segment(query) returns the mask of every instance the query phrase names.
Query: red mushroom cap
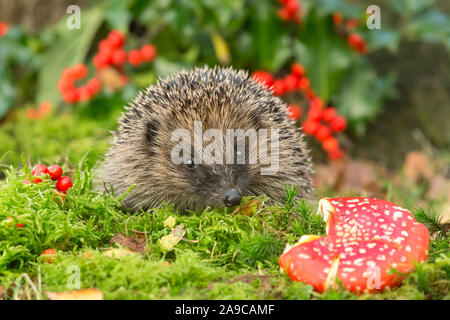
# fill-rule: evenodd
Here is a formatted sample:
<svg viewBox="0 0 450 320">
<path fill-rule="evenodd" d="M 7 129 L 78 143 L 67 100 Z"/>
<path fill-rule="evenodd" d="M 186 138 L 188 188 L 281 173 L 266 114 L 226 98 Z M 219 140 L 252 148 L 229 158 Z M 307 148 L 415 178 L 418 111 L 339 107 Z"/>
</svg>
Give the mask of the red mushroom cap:
<svg viewBox="0 0 450 320">
<path fill-rule="evenodd" d="M 427 260 L 430 237 L 425 226 L 417 222 L 409 211 L 384 200 L 356 197 L 346 198 L 324 198 L 319 203 L 319 213 L 323 215 L 327 225 L 327 235 L 308 242 L 301 242 L 281 256 L 279 261 L 281 268 L 287 272 L 292 280 L 311 284 L 319 293 L 336 284 L 337 277 L 346 289 L 356 293 L 381 290 L 387 287 L 392 287 L 400 283 L 403 277 L 390 271 L 394 268 L 401 273 L 407 273 L 414 269 L 414 261 L 420 262 Z"/>
</svg>

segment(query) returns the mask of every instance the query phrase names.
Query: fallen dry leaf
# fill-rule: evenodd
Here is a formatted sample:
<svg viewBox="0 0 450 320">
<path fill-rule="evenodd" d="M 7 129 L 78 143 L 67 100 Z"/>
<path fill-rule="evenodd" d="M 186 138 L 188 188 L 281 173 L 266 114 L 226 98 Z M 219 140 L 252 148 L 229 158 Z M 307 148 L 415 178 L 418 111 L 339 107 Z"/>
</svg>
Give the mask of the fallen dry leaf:
<svg viewBox="0 0 450 320">
<path fill-rule="evenodd" d="M 380 168 L 370 161 L 360 160 L 351 160 L 345 159 L 341 161 L 334 161 L 327 165 L 317 165 L 316 167 L 315 184 L 316 188 L 332 187 L 334 191 L 339 192 L 355 191 L 359 193 L 364 193 L 370 196 L 376 196 L 380 197 L 382 194 L 381 188 L 377 178 L 377 171 L 385 171 L 384 168 Z"/>
<path fill-rule="evenodd" d="M 253 214 L 253 209 L 254 209 L 261 205 L 261 201 L 257 199 L 253 199 L 247 203 L 240 206 L 235 209 L 233 213 L 234 215 L 239 214 L 245 215 L 248 216 L 252 216 Z"/>
<path fill-rule="evenodd" d="M 176 219 L 172 216 L 169 216 L 163 223 L 164 227 L 168 227 L 172 228 L 174 227 L 176 223 Z"/>
<path fill-rule="evenodd" d="M 443 224 L 450 224 L 450 204 L 449 204 L 444 207 L 442 212 L 440 216 L 440 222 Z"/>
<path fill-rule="evenodd" d="M 158 240 L 160 246 L 164 251 L 168 251 L 172 250 L 175 245 L 181 240 L 186 232 L 186 231 L 183 224 L 180 225 L 176 227 L 177 228 L 172 229 L 172 233 L 161 238 Z"/>
<path fill-rule="evenodd" d="M 125 248 L 114 248 L 112 249 L 107 250 L 102 254 L 105 256 L 113 258 L 120 259 L 126 256 L 133 254 L 134 253 L 130 250 Z"/>
<path fill-rule="evenodd" d="M 429 199 L 443 199 L 441 198 L 447 199 L 450 203 L 450 180 L 441 175 L 436 175 L 431 178 L 429 182 L 429 187 L 426 196 Z"/>
<path fill-rule="evenodd" d="M 404 164 L 404 169 L 405 175 L 413 181 L 418 182 L 420 178 L 430 179 L 432 175 L 432 168 L 429 160 L 425 153 L 418 151 L 410 151 L 406 156 Z"/>
<path fill-rule="evenodd" d="M 139 236 L 129 236 L 127 237 L 118 232 L 110 241 L 110 243 L 116 243 L 131 250 L 131 251 L 136 252 L 143 254 L 147 253 L 146 252 L 146 241 L 145 237 Z"/>
<path fill-rule="evenodd" d="M 52 300 L 104 300 L 104 298 L 103 293 L 99 290 L 95 288 L 92 288 L 88 289 L 76 290 L 64 292 L 53 292 L 47 291 L 45 292 L 49 299 Z"/>
</svg>

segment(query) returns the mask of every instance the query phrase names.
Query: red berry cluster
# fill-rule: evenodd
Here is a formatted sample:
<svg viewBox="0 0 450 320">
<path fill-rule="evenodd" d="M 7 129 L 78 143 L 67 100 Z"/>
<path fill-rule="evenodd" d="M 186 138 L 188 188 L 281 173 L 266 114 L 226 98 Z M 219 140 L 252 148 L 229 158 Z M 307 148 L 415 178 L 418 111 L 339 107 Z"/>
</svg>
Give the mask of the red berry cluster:
<svg viewBox="0 0 450 320">
<path fill-rule="evenodd" d="M 322 147 L 327 153 L 331 160 L 340 159 L 343 155 L 342 149 L 340 149 L 338 140 L 332 136 L 333 132 L 341 132 L 345 130 L 347 124 L 346 119 L 338 114 L 335 108 L 331 107 L 323 108 L 323 101 L 319 98 L 315 98 L 310 101 L 310 107 L 308 113 L 308 118 L 303 123 L 303 130 L 306 134 L 314 136 L 321 143 Z"/>
<path fill-rule="evenodd" d="M 281 2 L 282 7 L 277 10 L 277 15 L 278 13 L 279 18 L 286 22 L 289 22 L 300 23 L 301 19 L 301 7 L 298 0 L 279 0 L 280 4 Z"/>
<path fill-rule="evenodd" d="M 355 19 L 347 19 L 344 24 L 344 17 L 339 12 L 335 12 L 332 16 L 333 22 L 336 27 L 343 28 L 343 31 L 346 36 L 347 43 L 352 49 L 362 54 L 366 54 L 368 50 L 367 49 L 367 45 L 363 38 L 358 34 L 353 31 L 359 26 L 359 20 Z"/>
<path fill-rule="evenodd" d="M 65 102 L 69 103 L 84 102 L 88 101 L 98 94 L 101 89 L 101 83 L 99 79 L 95 77 L 87 81 L 85 85 L 79 87 L 75 87 L 75 81 L 85 78 L 88 73 L 88 69 L 86 65 L 82 64 L 78 64 L 74 66 L 67 68 L 63 70 L 62 75 L 58 83 L 58 88 L 62 94 Z"/>
<path fill-rule="evenodd" d="M 56 252 L 54 249 L 50 248 L 45 250 L 41 253 L 41 262 L 44 263 L 51 263 L 55 261 Z"/>
<path fill-rule="evenodd" d="M 10 28 L 9 24 L 1 22 L 0 23 L 0 37 L 1 37 L 5 36 L 8 32 Z"/>
<path fill-rule="evenodd" d="M 157 52 L 156 48 L 152 45 L 148 44 L 144 45 L 139 49 L 132 50 L 128 53 L 122 48 L 125 43 L 125 39 L 122 33 L 117 30 L 112 30 L 107 37 L 107 38 L 101 41 L 98 46 L 98 53 L 94 56 L 93 61 L 94 66 L 98 69 L 101 69 L 109 66 L 122 67 L 127 60 L 132 66 L 137 66 L 144 62 L 152 62 L 156 56 Z"/>
<path fill-rule="evenodd" d="M 131 50 L 128 54 L 123 48 L 125 41 L 124 35 L 119 30 L 112 30 L 105 39 L 101 40 L 98 46 L 98 51 L 93 58 L 93 64 L 95 68 L 99 72 L 109 67 L 116 69 L 119 73 L 122 80 L 126 79 L 123 68 L 126 62 L 134 66 L 137 66 L 144 62 L 152 62 L 157 54 L 156 48 L 152 45 L 148 44 L 144 45 L 138 50 Z M 82 64 L 65 69 L 62 74 L 61 78 L 58 83 L 58 88 L 62 94 L 65 102 L 72 103 L 89 101 L 93 97 L 101 90 L 102 84 L 99 78 L 95 77 L 89 80 L 85 85 L 78 88 L 75 87 L 75 81 L 83 79 L 88 74 L 88 69 L 86 65 Z"/>
<path fill-rule="evenodd" d="M 298 90 L 302 90 L 308 97 L 308 98 L 312 98 L 316 96 L 315 92 L 310 88 L 310 82 L 306 75 L 305 69 L 301 64 L 297 63 L 293 63 L 291 66 L 291 72 L 283 78 L 275 78 L 268 72 L 259 70 L 254 72 L 252 75 L 253 78 L 269 87 L 272 87 L 274 94 L 278 96 Z"/>
<path fill-rule="evenodd" d="M 56 189 L 60 192 L 65 194 L 72 186 L 71 178 L 67 176 L 62 176 L 63 172 L 62 167 L 58 165 L 54 164 L 49 167 L 43 164 L 38 164 L 33 168 L 32 173 L 33 177 L 38 177 L 33 180 L 34 185 L 35 184 L 44 182 L 41 177 L 43 175 L 47 175 L 52 179 L 50 180 L 56 181 Z M 23 183 L 28 184 L 32 183 L 28 179 Z"/>
<path fill-rule="evenodd" d="M 252 77 L 257 81 L 264 84 L 270 89 L 271 86 L 275 95 L 281 95 L 298 90 L 303 91 L 309 101 L 309 109 L 307 114 L 307 118 L 303 123 L 303 130 L 306 134 L 314 136 L 320 143 L 331 159 L 338 159 L 343 156 L 343 152 L 339 146 L 338 140 L 332 136 L 333 132 L 341 132 L 345 130 L 346 126 L 346 119 L 338 114 L 335 108 L 329 107 L 324 109 L 323 102 L 310 87 L 310 83 L 303 66 L 298 63 L 291 64 L 291 72 L 283 78 L 276 79 L 268 72 L 260 70 L 253 72 Z M 290 104 L 288 107 L 289 118 L 300 122 L 302 111 L 301 107 L 295 104 Z"/>
</svg>

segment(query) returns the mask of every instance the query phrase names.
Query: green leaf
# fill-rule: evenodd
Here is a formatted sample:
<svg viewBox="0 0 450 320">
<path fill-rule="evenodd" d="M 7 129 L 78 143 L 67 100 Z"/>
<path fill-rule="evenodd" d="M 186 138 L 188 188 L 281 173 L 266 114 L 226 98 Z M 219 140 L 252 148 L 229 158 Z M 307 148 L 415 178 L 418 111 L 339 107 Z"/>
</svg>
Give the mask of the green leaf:
<svg viewBox="0 0 450 320">
<path fill-rule="evenodd" d="M 353 4 L 340 0 L 318 0 L 313 2 L 315 6 L 320 15 L 328 15 L 333 13 L 338 12 L 342 14 L 347 17 L 352 17 L 361 15 L 363 11 L 362 7 L 359 5 Z"/>
<path fill-rule="evenodd" d="M 431 9 L 415 17 L 409 26 L 409 31 L 415 35 L 425 40 L 432 41 L 442 41 L 447 44 L 450 40 L 450 20 L 448 16 L 441 12 L 436 9 Z"/>
<path fill-rule="evenodd" d="M 419 12 L 429 7 L 433 4 L 433 0 L 389 0 L 390 4 L 392 7 L 399 15 L 404 16 L 410 16 L 410 17 Z"/>
<path fill-rule="evenodd" d="M 289 44 L 288 37 L 286 32 L 287 28 L 281 24 L 280 20 L 276 15 L 275 7 L 266 1 L 252 1 L 250 10 L 251 14 L 249 24 L 252 37 L 252 50 L 254 57 L 253 63 L 266 70 L 271 71 L 276 71 L 291 57 L 291 50 Z"/>
<path fill-rule="evenodd" d="M 384 99 L 392 95 L 395 82 L 395 76 L 390 74 L 384 78 L 377 77 L 375 72 L 366 60 L 361 58 L 352 68 L 345 78 L 342 83 L 342 87 L 336 98 L 336 106 L 340 114 L 346 117 L 355 130 L 357 134 L 363 134 L 365 129 L 365 124 L 376 116 L 381 110 L 382 104 Z"/>
<path fill-rule="evenodd" d="M 336 92 L 343 77 L 350 67 L 352 61 L 352 55 L 345 42 L 336 35 L 331 25 L 331 23 L 327 17 L 321 18 L 313 10 L 308 16 L 306 22 L 305 31 L 300 35 L 300 39 L 295 42 L 294 48 L 296 59 L 305 66 L 313 89 L 317 91 L 320 97 L 326 101 Z"/>
<path fill-rule="evenodd" d="M 388 48 L 394 51 L 398 49 L 400 38 L 400 34 L 398 31 L 383 29 L 374 29 L 364 33 L 364 39 L 366 39 L 369 47 L 371 51 L 381 48 Z"/>
<path fill-rule="evenodd" d="M 104 19 L 103 11 L 98 7 L 93 7 L 82 12 L 81 17 L 81 29 L 67 29 L 65 18 L 60 22 L 57 28 L 59 36 L 55 42 L 42 58 L 43 62 L 42 66 L 42 70 L 39 74 L 38 85 L 37 101 L 48 101 L 55 105 L 61 100 L 61 96 L 57 88 L 57 83 L 60 77 L 61 73 L 65 68 L 73 66 L 74 64 L 83 62 L 90 47 L 93 39 L 97 31 Z"/>
</svg>

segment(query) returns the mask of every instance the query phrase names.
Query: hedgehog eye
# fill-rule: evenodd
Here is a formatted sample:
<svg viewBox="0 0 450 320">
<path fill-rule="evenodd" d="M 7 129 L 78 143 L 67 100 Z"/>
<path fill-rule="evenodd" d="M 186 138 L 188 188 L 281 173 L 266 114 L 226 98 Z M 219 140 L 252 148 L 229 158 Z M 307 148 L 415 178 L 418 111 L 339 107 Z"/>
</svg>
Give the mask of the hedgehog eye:
<svg viewBox="0 0 450 320">
<path fill-rule="evenodd" d="M 192 170 L 196 168 L 198 166 L 191 160 L 190 160 L 184 165 L 186 165 L 186 169 L 187 168 L 190 170 Z"/>
</svg>

